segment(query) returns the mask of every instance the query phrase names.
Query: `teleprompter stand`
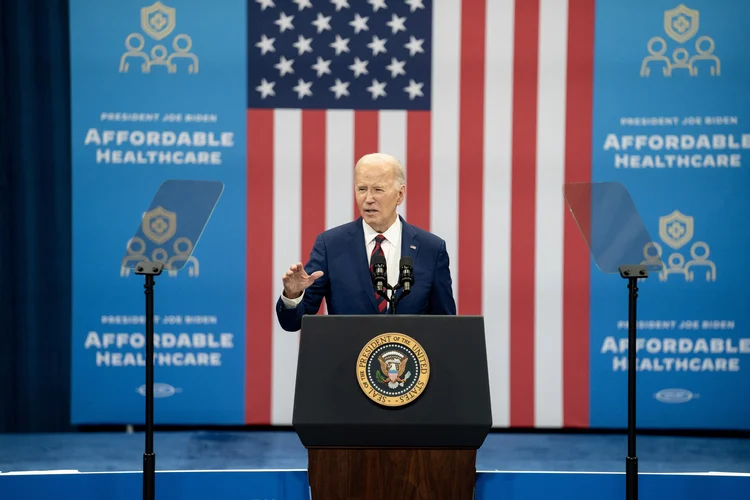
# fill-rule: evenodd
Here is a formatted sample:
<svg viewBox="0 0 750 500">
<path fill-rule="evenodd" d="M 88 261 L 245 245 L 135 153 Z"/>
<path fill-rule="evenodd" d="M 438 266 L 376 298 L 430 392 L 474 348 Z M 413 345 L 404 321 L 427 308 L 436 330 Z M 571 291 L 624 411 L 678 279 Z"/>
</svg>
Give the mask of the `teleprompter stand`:
<svg viewBox="0 0 750 500">
<path fill-rule="evenodd" d="M 148 209 L 144 214 L 134 236 L 129 241 L 121 266 L 124 271 L 132 270 L 145 278 L 144 291 L 146 297 L 145 314 L 146 345 L 145 420 L 145 449 L 143 457 L 143 500 L 155 500 L 155 456 L 153 443 L 154 425 L 154 299 L 155 277 L 160 275 L 166 270 L 172 273 L 178 272 L 193 258 L 192 254 L 223 191 L 223 183 L 214 181 L 168 180 L 161 184 Z"/>
<path fill-rule="evenodd" d="M 627 266 L 619 266 L 620 275 L 628 281 L 628 374 L 628 448 L 626 460 L 626 500 L 636 500 L 638 496 L 638 460 L 636 454 L 636 346 L 637 332 L 636 327 L 637 315 L 638 279 L 648 278 L 648 271 L 644 265 L 631 265 Z"/>
<path fill-rule="evenodd" d="M 153 446 L 154 417 L 153 413 L 154 405 L 154 363 L 149 361 L 153 361 L 154 357 L 154 290 L 155 282 L 154 277 L 160 275 L 165 265 L 161 262 L 147 262 L 136 265 L 135 274 L 145 276 L 144 292 L 146 297 L 146 316 L 145 320 L 146 338 L 146 381 L 145 388 L 146 392 L 145 439 L 145 450 L 143 458 L 143 500 L 153 500 L 155 496 L 155 457 Z"/>
<path fill-rule="evenodd" d="M 626 500 L 638 500 L 638 461 L 636 452 L 636 357 L 638 279 L 647 279 L 649 270 L 658 271 L 664 268 L 659 256 L 650 252 L 654 245 L 636 209 L 628 192 L 622 184 L 613 182 L 595 183 L 573 183 L 564 185 L 564 196 L 571 212 L 588 246 L 594 261 L 599 270 L 608 274 L 619 273 L 621 277 L 628 280 L 628 361 L 627 398 L 628 418 L 627 427 L 628 441 L 626 463 Z"/>
</svg>

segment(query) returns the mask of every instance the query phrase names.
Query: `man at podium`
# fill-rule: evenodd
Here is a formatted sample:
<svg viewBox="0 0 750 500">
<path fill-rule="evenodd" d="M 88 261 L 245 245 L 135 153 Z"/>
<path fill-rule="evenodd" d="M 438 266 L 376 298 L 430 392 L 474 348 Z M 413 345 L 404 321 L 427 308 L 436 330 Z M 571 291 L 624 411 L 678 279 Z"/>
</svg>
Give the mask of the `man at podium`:
<svg viewBox="0 0 750 500">
<path fill-rule="evenodd" d="M 282 278 L 283 290 L 276 304 L 277 319 L 285 331 L 298 331 L 304 314 L 316 314 L 324 297 L 329 315 L 389 314 L 393 312 L 388 302 L 376 293 L 370 267 L 373 255 L 385 258 L 388 285 L 397 286 L 405 262 L 413 262 L 412 274 L 414 282 L 410 287 L 410 293 L 398 299 L 397 314 L 456 315 L 456 308 L 453 296 L 448 254 L 444 240 L 429 232 L 409 224 L 396 211 L 405 198 L 405 174 L 403 165 L 391 155 L 376 153 L 363 156 L 356 164 L 354 173 L 356 202 L 361 216 L 353 221 L 325 231 L 317 236 L 307 264 L 303 267 L 301 262 L 292 265 Z M 404 292 L 398 289 L 397 296 Z"/>
</svg>

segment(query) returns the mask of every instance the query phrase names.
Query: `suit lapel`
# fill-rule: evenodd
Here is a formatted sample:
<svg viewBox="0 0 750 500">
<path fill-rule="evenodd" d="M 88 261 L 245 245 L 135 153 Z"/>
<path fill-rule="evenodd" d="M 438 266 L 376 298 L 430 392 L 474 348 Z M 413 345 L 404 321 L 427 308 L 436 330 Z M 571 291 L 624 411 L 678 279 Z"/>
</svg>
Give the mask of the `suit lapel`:
<svg viewBox="0 0 750 500">
<path fill-rule="evenodd" d="M 368 258 L 364 238 L 364 231 L 362 227 L 362 222 L 361 217 L 354 221 L 349 231 L 349 253 L 354 264 L 356 277 L 360 281 L 360 285 L 368 297 L 372 307 L 373 312 L 377 312 L 377 306 L 374 289 L 368 263 Z"/>
<path fill-rule="evenodd" d="M 401 256 L 404 257 L 409 256 L 412 258 L 416 267 L 416 259 L 419 247 L 419 243 L 416 237 L 416 232 L 413 227 L 405 222 L 403 218 L 401 219 L 402 227 L 401 250 Z"/>
<path fill-rule="evenodd" d="M 416 232 L 413 227 L 405 222 L 403 218 L 401 218 L 402 227 L 401 246 L 401 257 L 411 257 L 413 262 L 414 270 L 417 266 L 417 256 L 419 248 L 419 243 L 416 237 Z M 400 296 L 403 290 L 399 289 L 397 294 Z"/>
</svg>

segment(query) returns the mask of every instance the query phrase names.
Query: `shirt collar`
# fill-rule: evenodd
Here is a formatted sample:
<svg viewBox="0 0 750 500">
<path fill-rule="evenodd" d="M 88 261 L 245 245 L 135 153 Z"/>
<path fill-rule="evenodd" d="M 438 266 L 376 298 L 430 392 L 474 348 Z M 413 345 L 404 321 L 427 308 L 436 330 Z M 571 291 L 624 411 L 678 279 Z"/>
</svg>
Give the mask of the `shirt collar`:
<svg viewBox="0 0 750 500">
<path fill-rule="evenodd" d="M 396 220 L 383 234 L 388 241 L 394 244 L 396 244 L 399 238 L 401 231 L 401 221 L 399 216 L 397 216 Z M 365 241 L 368 243 L 372 241 L 379 233 L 366 223 L 363 218 L 362 223 L 365 236 Z"/>
</svg>

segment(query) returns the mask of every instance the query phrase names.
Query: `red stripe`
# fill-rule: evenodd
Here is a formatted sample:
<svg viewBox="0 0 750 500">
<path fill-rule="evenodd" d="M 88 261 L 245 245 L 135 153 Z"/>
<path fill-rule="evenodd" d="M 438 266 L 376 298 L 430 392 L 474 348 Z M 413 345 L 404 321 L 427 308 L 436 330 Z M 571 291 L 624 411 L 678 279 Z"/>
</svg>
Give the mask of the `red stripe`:
<svg viewBox="0 0 750 500">
<path fill-rule="evenodd" d="M 460 314 L 482 315 L 482 263 L 483 167 L 485 48 L 485 0 L 477 0 L 472 2 L 463 2 L 461 17 L 461 63 L 459 137 L 459 181 L 458 204 L 459 225 L 458 230 L 458 293 L 457 308 Z"/>
<path fill-rule="evenodd" d="M 304 263 L 307 260 L 318 234 L 325 230 L 326 198 L 326 111 L 318 110 L 302 110 L 302 125 L 301 204 L 304 208 L 301 213 L 301 255 Z M 319 314 L 323 309 L 322 303 Z"/>
<path fill-rule="evenodd" d="M 584 216 L 580 230 L 566 206 L 564 225 L 563 343 L 563 427 L 589 427 L 589 400 L 590 266 L 589 252 L 581 231 L 588 235 L 589 230 L 588 217 Z M 567 91 L 565 182 L 591 182 L 593 68 L 594 48 L 595 0 L 570 0 L 569 9 Z M 590 195 L 576 201 L 584 204 L 583 212 L 590 213 Z"/>
<path fill-rule="evenodd" d="M 409 223 L 428 231 L 430 226 L 431 159 L 431 115 L 429 111 L 408 111 L 407 116 L 407 153 L 406 160 L 408 211 L 407 216 Z"/>
<path fill-rule="evenodd" d="M 378 111 L 354 111 L 354 165 L 363 156 L 371 153 L 375 153 L 379 151 L 379 115 Z M 358 218 L 360 215 L 356 200 L 354 200 L 354 217 Z"/>
<path fill-rule="evenodd" d="M 272 297 L 275 280 L 272 272 L 273 252 L 273 183 L 274 161 L 273 151 L 274 137 L 274 110 L 252 110 L 247 111 L 247 212 L 246 217 L 247 233 L 251 240 L 247 245 L 245 364 L 245 424 L 268 424 L 271 420 L 271 376 L 273 316 L 274 305 Z M 253 268 L 252 277 L 248 271 Z"/>
<path fill-rule="evenodd" d="M 535 272 L 534 265 L 535 253 L 536 140 L 538 80 L 539 0 L 524 0 L 515 2 L 513 99 L 511 237 L 510 306 L 510 425 L 517 427 L 534 427 L 534 308 L 535 292 L 534 288 Z"/>
</svg>

